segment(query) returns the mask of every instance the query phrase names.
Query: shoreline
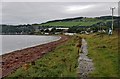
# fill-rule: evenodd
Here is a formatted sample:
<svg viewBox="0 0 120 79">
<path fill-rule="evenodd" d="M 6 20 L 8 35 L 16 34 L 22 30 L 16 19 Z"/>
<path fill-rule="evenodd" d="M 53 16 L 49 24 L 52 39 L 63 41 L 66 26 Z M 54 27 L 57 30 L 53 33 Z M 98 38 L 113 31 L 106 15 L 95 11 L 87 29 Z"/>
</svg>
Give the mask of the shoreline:
<svg viewBox="0 0 120 79">
<path fill-rule="evenodd" d="M 2 57 L 2 61 L 0 65 L 2 64 L 2 77 L 4 77 L 8 75 L 24 64 L 30 62 L 34 61 L 40 58 L 45 54 L 55 49 L 56 47 L 57 46 L 67 41 L 68 39 L 68 37 L 66 36 L 60 36 L 61 38 L 55 41 L 39 45 L 33 47 L 29 47 L 24 49 L 15 51 L 10 53 L 5 54 L 1 56 L 0 57 Z"/>
<path fill-rule="evenodd" d="M 45 44 L 59 40 L 60 40 L 61 37 L 59 36 L 57 36 L 58 38 L 48 42 L 47 41 L 43 43 L 38 44 L 40 43 L 31 45 L 30 46 L 22 47 L 15 49 L 5 52 L 1 52 L 0 55 L 1 56 L 5 55 L 6 54 L 10 54 L 8 53 L 14 52 L 19 50 L 23 50 L 27 48 L 34 47 L 40 45 Z M 29 35 L 32 36 L 47 36 L 45 35 Z M 53 37 L 56 35 L 51 35 Z M 28 36 L 28 35 L 27 34 L 27 36 Z"/>
</svg>

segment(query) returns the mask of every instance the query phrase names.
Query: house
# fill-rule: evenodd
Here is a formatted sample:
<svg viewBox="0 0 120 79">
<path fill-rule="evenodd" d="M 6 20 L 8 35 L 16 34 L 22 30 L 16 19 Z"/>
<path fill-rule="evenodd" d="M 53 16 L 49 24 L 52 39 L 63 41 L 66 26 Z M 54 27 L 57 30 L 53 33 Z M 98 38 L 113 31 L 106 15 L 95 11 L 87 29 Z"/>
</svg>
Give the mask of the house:
<svg viewBox="0 0 120 79">
<path fill-rule="evenodd" d="M 45 35 L 49 35 L 49 33 L 44 33 Z"/>
<path fill-rule="evenodd" d="M 68 35 L 73 36 L 71 35 L 76 35 L 76 33 L 64 33 L 64 35 Z"/>
<path fill-rule="evenodd" d="M 48 28 L 49 32 L 50 31 L 54 28 Z"/>
<path fill-rule="evenodd" d="M 64 30 L 68 30 L 70 28 L 64 28 L 58 27 L 60 28 L 55 28 L 57 29 Z"/>
</svg>

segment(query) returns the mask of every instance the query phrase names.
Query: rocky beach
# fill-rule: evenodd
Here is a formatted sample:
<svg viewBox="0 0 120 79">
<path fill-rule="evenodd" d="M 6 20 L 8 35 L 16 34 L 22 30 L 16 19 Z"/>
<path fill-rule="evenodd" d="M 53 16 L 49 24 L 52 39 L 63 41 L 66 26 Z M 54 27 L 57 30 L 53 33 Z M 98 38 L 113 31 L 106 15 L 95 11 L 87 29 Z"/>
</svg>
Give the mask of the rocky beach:
<svg viewBox="0 0 120 79">
<path fill-rule="evenodd" d="M 25 63 L 29 63 L 34 61 L 40 58 L 45 54 L 55 49 L 55 47 L 63 43 L 68 40 L 68 37 L 66 36 L 61 36 L 61 39 L 60 39 L 56 41 L 45 44 L 39 45 L 34 47 L 26 48 L 22 50 L 18 50 L 7 54 L 1 55 L 0 58 L 2 58 L 0 65 L 2 72 L 1 77 L 4 77 L 8 75 L 14 71 L 18 68 L 25 64 Z"/>
</svg>

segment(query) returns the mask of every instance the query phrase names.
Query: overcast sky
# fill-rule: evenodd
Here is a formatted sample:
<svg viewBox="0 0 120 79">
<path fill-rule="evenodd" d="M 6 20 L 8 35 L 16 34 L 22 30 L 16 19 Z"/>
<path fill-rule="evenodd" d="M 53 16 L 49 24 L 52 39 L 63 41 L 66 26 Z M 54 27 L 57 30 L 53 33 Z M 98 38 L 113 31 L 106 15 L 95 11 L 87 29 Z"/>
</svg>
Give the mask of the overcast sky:
<svg viewBox="0 0 120 79">
<path fill-rule="evenodd" d="M 46 22 L 46 21 L 58 19 L 74 17 L 93 17 L 107 15 L 111 15 L 110 7 L 116 7 L 114 15 L 116 15 L 118 14 L 117 10 L 118 12 L 118 3 L 116 2 L 3 2 L 2 5 L 2 23 L 5 24 L 25 24 L 30 23 L 28 24 L 39 23 Z"/>
</svg>

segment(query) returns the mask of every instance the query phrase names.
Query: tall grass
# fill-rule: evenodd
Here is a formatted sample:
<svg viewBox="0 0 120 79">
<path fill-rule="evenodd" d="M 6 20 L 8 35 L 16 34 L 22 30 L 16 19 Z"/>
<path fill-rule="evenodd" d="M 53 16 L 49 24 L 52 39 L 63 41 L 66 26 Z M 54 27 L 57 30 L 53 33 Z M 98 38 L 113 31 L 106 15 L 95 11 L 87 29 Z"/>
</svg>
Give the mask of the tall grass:
<svg viewBox="0 0 120 79">
<path fill-rule="evenodd" d="M 117 65 L 119 65 L 118 60 L 118 37 L 117 33 L 114 33 L 114 34 L 110 36 L 106 34 L 102 35 L 103 34 L 98 34 L 86 35 L 82 36 L 85 37 L 88 43 L 89 56 L 88 54 L 88 56 L 93 59 L 94 64 L 95 68 L 95 71 L 89 75 L 92 77 L 118 77 L 119 73 L 118 75 L 119 66 Z"/>
</svg>

